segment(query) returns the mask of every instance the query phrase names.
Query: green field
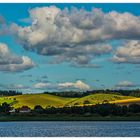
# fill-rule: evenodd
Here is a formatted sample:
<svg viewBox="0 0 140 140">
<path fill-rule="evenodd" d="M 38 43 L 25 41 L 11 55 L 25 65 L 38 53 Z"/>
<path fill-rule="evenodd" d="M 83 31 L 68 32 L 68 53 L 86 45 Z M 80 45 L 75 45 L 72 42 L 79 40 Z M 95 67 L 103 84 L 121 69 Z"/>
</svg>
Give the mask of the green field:
<svg viewBox="0 0 140 140">
<path fill-rule="evenodd" d="M 51 106 L 58 107 L 68 106 L 72 106 L 76 105 L 81 106 L 85 104 L 87 102 L 86 104 L 90 105 L 95 104 L 100 104 L 106 102 L 113 103 L 111 102 L 117 103 L 117 101 L 124 101 L 132 99 L 139 99 L 131 96 L 124 96 L 112 94 L 93 94 L 79 98 L 73 98 L 63 97 L 47 94 L 25 94 L 23 95 L 14 96 L 6 97 L 0 97 L 0 104 L 4 102 L 6 102 L 16 108 L 20 107 L 25 105 L 28 106 L 33 109 L 35 105 L 40 105 L 44 108 Z"/>
</svg>

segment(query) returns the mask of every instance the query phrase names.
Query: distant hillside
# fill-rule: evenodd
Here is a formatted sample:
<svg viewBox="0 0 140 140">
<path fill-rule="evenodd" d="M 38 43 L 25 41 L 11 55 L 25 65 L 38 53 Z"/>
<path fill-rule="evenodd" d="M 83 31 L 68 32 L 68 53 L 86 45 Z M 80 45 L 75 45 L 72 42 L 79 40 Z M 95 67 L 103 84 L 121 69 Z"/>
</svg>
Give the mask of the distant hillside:
<svg viewBox="0 0 140 140">
<path fill-rule="evenodd" d="M 44 108 L 51 106 L 58 107 L 67 106 L 82 105 L 86 104 L 88 105 L 104 103 L 106 102 L 113 103 L 113 102 L 116 103 L 120 102 L 124 100 L 135 100 L 139 99 L 131 96 L 124 96 L 112 94 L 101 94 L 97 93 L 99 94 L 93 94 L 82 97 L 72 98 L 56 96 L 57 95 L 43 94 L 30 94 L 20 95 L 4 97 L 0 97 L 0 104 L 4 102 L 6 102 L 10 104 L 14 107 L 17 108 L 22 106 L 25 105 L 29 106 L 30 108 L 34 108 L 35 105 L 40 105 Z M 140 99 L 139 100 L 140 102 Z"/>
<path fill-rule="evenodd" d="M 92 94 L 94 95 L 90 95 L 83 97 L 71 102 L 69 105 L 76 105 L 91 104 L 97 104 L 104 103 L 108 103 L 112 101 L 122 100 L 127 99 L 132 99 L 136 97 L 128 96 L 124 96 L 112 94 Z"/>
</svg>

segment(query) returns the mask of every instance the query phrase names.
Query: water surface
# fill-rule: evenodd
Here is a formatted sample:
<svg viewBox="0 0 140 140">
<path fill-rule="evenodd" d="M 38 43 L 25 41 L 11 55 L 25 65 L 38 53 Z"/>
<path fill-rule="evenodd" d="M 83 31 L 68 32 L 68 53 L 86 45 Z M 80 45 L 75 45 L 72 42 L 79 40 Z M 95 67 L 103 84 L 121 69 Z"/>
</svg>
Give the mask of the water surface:
<svg viewBox="0 0 140 140">
<path fill-rule="evenodd" d="M 123 137 L 127 136 L 128 137 L 139 137 L 140 135 L 140 122 L 112 122 L 114 121 L 108 122 L 104 122 L 80 121 L 52 121 L 46 122 L 48 121 L 44 122 L 0 122 L 0 136 L 3 137 L 63 137 L 73 137 L 71 136 L 78 137 L 104 137 L 110 136 L 117 137 L 121 136 Z"/>
</svg>

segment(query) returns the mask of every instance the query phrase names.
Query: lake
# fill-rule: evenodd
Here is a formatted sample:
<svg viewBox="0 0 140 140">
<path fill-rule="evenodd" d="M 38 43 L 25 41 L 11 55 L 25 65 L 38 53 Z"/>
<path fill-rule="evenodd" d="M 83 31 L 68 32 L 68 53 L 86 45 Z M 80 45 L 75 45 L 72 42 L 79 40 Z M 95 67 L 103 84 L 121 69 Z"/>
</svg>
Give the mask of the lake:
<svg viewBox="0 0 140 140">
<path fill-rule="evenodd" d="M 96 121 L 98 122 L 92 121 L 52 121 L 46 122 L 48 121 L 44 122 L 0 122 L 0 136 L 3 137 L 64 137 L 62 136 L 69 137 L 73 137 L 71 136 L 80 137 L 105 137 L 109 136 L 112 137 L 118 137 L 120 136 L 125 137 L 123 136 L 132 137 L 130 136 L 137 137 L 135 136 L 139 137 L 140 135 L 140 122 L 118 122 L 114 121 L 108 122 L 102 122 Z"/>
</svg>

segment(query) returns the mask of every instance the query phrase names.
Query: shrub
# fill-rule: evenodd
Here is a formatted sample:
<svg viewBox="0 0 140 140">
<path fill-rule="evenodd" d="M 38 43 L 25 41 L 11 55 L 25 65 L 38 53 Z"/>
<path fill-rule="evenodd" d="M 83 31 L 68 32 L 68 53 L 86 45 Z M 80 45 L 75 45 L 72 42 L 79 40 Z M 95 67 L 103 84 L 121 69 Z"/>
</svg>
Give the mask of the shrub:
<svg viewBox="0 0 140 140">
<path fill-rule="evenodd" d="M 89 104 L 91 103 L 87 100 L 85 100 L 83 104 Z"/>
</svg>

